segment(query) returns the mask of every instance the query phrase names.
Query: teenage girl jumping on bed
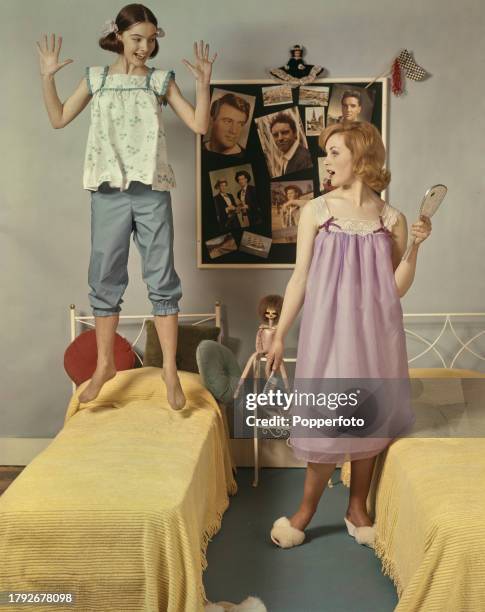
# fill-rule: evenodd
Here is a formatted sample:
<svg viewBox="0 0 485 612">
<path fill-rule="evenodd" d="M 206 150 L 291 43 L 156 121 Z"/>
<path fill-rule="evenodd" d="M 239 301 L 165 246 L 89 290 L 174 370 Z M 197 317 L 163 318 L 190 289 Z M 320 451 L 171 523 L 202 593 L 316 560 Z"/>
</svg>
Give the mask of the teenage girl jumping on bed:
<svg viewBox="0 0 485 612">
<path fill-rule="evenodd" d="M 332 125 L 320 134 L 319 145 L 327 151 L 325 163 L 334 190 L 307 203 L 301 210 L 298 230 L 296 266 L 287 287 L 276 335 L 267 357 L 267 370 L 278 368 L 283 358 L 285 336 L 302 306 L 303 312 L 299 336 L 295 381 L 320 385 L 326 380 L 347 379 L 374 379 L 394 393 L 393 401 L 374 404 L 386 425 L 385 431 L 391 433 L 391 437 L 351 436 L 345 431 L 310 437 L 305 431 L 292 429 L 290 439 L 295 455 L 307 463 L 303 497 L 298 509 L 290 518 L 282 517 L 274 523 L 271 535 L 273 542 L 285 548 L 301 544 L 305 537 L 304 530 L 314 514 L 325 487 L 337 463 L 351 460 L 350 498 L 345 520 L 349 533 L 360 543 L 373 546 L 374 530 L 366 506 L 374 464 L 377 455 L 412 424 L 413 416 L 406 392 L 409 381 L 406 347 L 400 299 L 409 289 L 414 279 L 418 249 L 431 232 L 431 221 L 424 216 L 410 228 L 415 242 L 408 260 L 401 260 L 407 244 L 407 226 L 405 216 L 375 194 L 386 188 L 391 176 L 384 168 L 385 150 L 380 134 L 374 126 L 364 121 Z"/>
<path fill-rule="evenodd" d="M 82 403 L 95 399 L 104 383 L 116 375 L 113 348 L 122 297 L 128 283 L 127 266 L 129 245 L 132 232 L 142 259 L 142 272 L 153 308 L 154 319 L 163 354 L 163 377 L 166 385 L 168 401 L 173 409 L 183 409 L 185 399 L 177 373 L 175 357 L 176 353 L 179 301 L 182 295 L 180 282 L 173 263 L 173 228 L 170 191 L 175 185 L 173 171 L 167 159 L 161 104 L 168 104 L 189 128 L 200 135 L 207 132 L 209 117 L 209 84 L 215 55 L 209 60 L 209 44 L 194 43 L 195 62 L 182 61 L 196 79 L 196 101 L 195 108 L 183 97 L 175 81 L 174 71 L 149 68 L 146 62 L 157 55 L 159 48 L 158 38 L 164 36 L 153 13 L 142 4 L 130 4 L 121 9 L 114 21 L 107 22 L 99 42 L 101 48 L 116 53 L 116 60 L 110 66 L 86 68 L 86 74 L 73 94 L 63 103 L 59 100 L 54 79 L 55 73 L 74 60 L 59 61 L 62 38 L 44 35 L 38 46 L 44 101 L 51 124 L 56 129 L 65 127 L 91 102 L 91 122 L 86 150 L 83 181 L 85 189 L 91 191 L 91 254 L 88 279 L 91 290 L 89 297 L 95 320 L 98 355 L 97 367 L 90 382 L 79 398 Z"/>
</svg>

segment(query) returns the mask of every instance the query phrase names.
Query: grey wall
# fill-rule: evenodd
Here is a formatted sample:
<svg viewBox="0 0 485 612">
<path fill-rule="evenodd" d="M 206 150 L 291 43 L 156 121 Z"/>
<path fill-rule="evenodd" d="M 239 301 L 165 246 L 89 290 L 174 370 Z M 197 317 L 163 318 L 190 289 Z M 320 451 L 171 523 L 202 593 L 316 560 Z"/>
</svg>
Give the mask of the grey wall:
<svg viewBox="0 0 485 612">
<path fill-rule="evenodd" d="M 193 41 L 204 36 L 220 54 L 215 66 L 214 79 L 265 78 L 267 68 L 283 64 L 292 43 L 305 43 L 309 62 L 325 65 L 330 78 L 379 75 L 399 49 L 406 46 L 434 76 L 422 84 L 408 81 L 408 95 L 390 100 L 389 142 L 390 166 L 393 176 L 388 199 L 411 220 L 426 186 L 442 181 L 450 187 L 445 206 L 435 218 L 433 235 L 420 252 L 416 281 L 403 302 L 404 311 L 483 311 L 485 266 L 483 257 L 484 215 L 484 92 L 483 75 L 485 9 L 479 0 L 427 0 L 303 1 L 286 0 L 231 2 L 220 0 L 183 0 L 150 4 L 167 33 L 155 65 L 175 68 L 178 82 L 188 99 L 194 99 L 194 82 L 180 59 L 191 58 Z M 57 83 L 61 99 L 67 97 L 82 77 L 85 66 L 104 64 L 115 58 L 97 47 L 97 35 L 105 20 L 113 18 L 121 6 L 119 1 L 71 0 L 2 0 L 1 43 L 3 62 L 3 91 L 0 104 L 2 154 L 0 199 L 1 339 L 2 350 L 0 436 L 45 437 L 55 434 L 61 426 L 71 388 L 62 366 L 63 352 L 69 340 L 68 306 L 72 301 L 87 312 L 87 268 L 89 253 L 89 196 L 81 187 L 82 165 L 89 118 L 88 109 L 63 131 L 50 128 L 41 98 L 35 42 L 42 31 L 62 33 L 64 40 L 63 55 L 76 61 L 58 74 Z M 196 270 L 195 240 L 194 137 L 167 108 L 166 117 L 170 157 L 179 183 L 173 197 L 176 237 L 176 263 L 184 286 L 183 311 L 208 311 L 217 297 L 225 304 L 229 334 L 242 362 L 251 351 L 258 322 L 255 308 L 260 297 L 269 292 L 283 292 L 291 271 L 271 270 Z M 125 314 L 150 311 L 140 274 L 138 255 L 134 251 L 130 263 L 130 284 L 125 299 Z M 287 345 L 296 346 L 296 324 Z"/>
</svg>

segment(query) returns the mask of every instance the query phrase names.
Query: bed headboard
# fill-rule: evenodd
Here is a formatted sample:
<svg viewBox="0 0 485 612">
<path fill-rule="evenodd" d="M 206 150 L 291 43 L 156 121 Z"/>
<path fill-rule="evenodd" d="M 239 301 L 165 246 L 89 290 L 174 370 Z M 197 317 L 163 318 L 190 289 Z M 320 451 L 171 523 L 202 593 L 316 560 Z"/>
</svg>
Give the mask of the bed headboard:
<svg viewBox="0 0 485 612">
<path fill-rule="evenodd" d="M 414 366 L 423 365 L 423 358 L 429 362 L 430 357 L 434 357 L 434 361 L 439 363 L 438 367 L 449 369 L 456 367 L 468 367 L 479 370 L 485 370 L 485 356 L 477 346 L 479 338 L 485 334 L 485 313 L 404 313 L 404 327 L 408 344 L 408 362 L 410 366 Z M 462 363 L 466 356 L 472 363 L 467 366 Z M 419 347 L 418 352 L 412 355 L 415 346 Z"/>
<path fill-rule="evenodd" d="M 179 313 L 179 319 L 192 321 L 191 325 L 197 326 L 209 322 L 213 322 L 215 326 L 220 328 L 221 332 L 217 341 L 221 342 L 223 338 L 222 310 L 221 301 L 216 301 L 214 305 L 214 311 L 211 313 Z M 128 323 L 140 326 L 138 332 L 134 340 L 130 342 L 137 358 L 142 365 L 143 362 L 137 345 L 144 332 L 147 320 L 153 319 L 153 315 L 119 315 L 120 323 Z M 71 304 L 69 308 L 70 318 L 70 334 L 71 342 L 75 339 L 78 334 L 78 330 L 81 330 L 83 326 L 95 328 L 94 315 L 83 315 L 77 314 L 75 304 Z M 76 391 L 76 386 L 73 382 L 73 391 Z"/>
</svg>

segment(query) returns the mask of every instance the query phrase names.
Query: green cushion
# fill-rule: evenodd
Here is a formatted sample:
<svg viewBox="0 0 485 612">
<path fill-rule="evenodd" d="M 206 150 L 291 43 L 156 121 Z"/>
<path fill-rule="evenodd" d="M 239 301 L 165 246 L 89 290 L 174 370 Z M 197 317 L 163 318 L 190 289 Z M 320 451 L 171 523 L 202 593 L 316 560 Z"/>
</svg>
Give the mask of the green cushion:
<svg viewBox="0 0 485 612">
<path fill-rule="evenodd" d="M 200 375 L 204 384 L 209 391 L 213 394 L 215 398 L 223 403 L 230 404 L 232 403 L 234 393 L 242 372 L 240 367 L 236 359 L 231 350 L 217 342 L 209 340 L 205 340 L 197 347 L 196 356 Z"/>
<path fill-rule="evenodd" d="M 198 369 L 196 357 L 196 350 L 199 344 L 204 340 L 216 340 L 220 332 L 220 327 L 197 325 L 178 325 L 178 340 L 176 356 L 177 369 L 191 372 L 198 373 Z M 160 344 L 153 320 L 148 320 L 146 324 L 146 340 L 144 357 L 143 362 L 143 366 L 163 367 L 163 357 Z"/>
</svg>

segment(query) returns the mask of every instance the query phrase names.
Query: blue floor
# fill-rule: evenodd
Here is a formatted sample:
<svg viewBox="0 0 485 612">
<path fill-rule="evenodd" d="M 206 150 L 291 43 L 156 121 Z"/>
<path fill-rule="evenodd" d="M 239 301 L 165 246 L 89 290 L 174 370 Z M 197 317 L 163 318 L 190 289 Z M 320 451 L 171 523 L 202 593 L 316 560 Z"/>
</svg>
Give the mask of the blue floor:
<svg viewBox="0 0 485 612">
<path fill-rule="evenodd" d="M 381 563 L 370 548 L 358 545 L 347 533 L 343 520 L 347 504 L 348 489 L 340 483 L 325 491 L 318 510 L 306 532 L 307 536 L 303 545 L 287 550 L 279 549 L 270 541 L 269 532 L 273 521 L 280 516 L 293 513 L 301 497 L 305 470 L 296 468 L 262 469 L 259 487 L 252 488 L 252 468 L 239 468 L 236 477 L 239 489 L 224 516 L 221 530 L 210 543 L 207 552 L 208 568 L 204 574 L 206 593 L 210 601 L 226 600 L 240 602 L 250 595 L 261 597 L 269 612 L 392 612 L 398 602 L 394 585 L 381 571 Z M 333 474 L 333 482 L 339 481 L 339 470 Z"/>
</svg>

